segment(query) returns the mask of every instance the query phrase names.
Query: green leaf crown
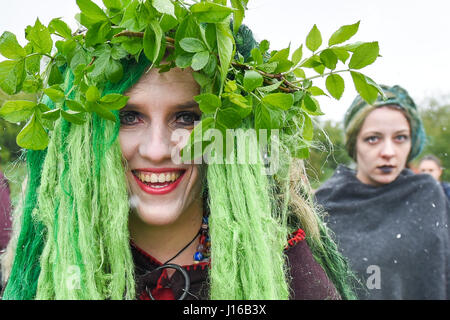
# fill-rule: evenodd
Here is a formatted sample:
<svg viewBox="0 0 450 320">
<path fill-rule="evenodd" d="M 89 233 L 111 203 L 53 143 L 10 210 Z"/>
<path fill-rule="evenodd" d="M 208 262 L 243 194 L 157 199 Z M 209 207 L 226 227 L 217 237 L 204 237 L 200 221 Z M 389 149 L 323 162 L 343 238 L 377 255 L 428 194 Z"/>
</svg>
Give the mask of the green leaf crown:
<svg viewBox="0 0 450 320">
<path fill-rule="evenodd" d="M 37 19 L 33 26 L 28 26 L 25 32 L 28 43 L 22 48 L 15 35 L 7 31 L 0 36 L 0 52 L 7 60 L 0 62 L 0 88 L 10 96 L 22 91 L 37 93 L 37 101 L 7 101 L 0 109 L 0 116 L 11 122 L 25 124 L 17 137 L 18 146 L 35 150 L 46 149 L 54 121 L 62 118 L 76 126 L 87 121 L 86 113 L 93 113 L 109 121 L 117 121 L 117 111 L 126 105 L 128 98 L 120 93 L 105 93 L 106 86 L 120 82 L 124 76 L 124 66 L 146 58 L 150 67 L 160 68 L 160 73 L 175 67 L 193 69 L 195 79 L 201 87 L 201 93 L 195 97 L 203 114 L 201 126 L 195 127 L 191 137 L 199 130 L 214 128 L 224 132 L 248 124 L 255 129 L 280 130 L 292 156 L 302 159 L 309 156 L 309 144 L 313 136 L 312 116 L 323 115 L 315 96 L 328 94 L 313 83 L 316 78 L 324 78 L 326 90 L 335 99 L 341 99 L 346 85 L 339 73 L 350 72 L 356 90 L 368 103 L 372 103 L 384 91 L 371 79 L 359 71 L 379 57 L 378 42 L 365 42 L 345 43 L 358 32 L 359 22 L 341 27 L 330 37 L 327 48 L 321 49 L 323 42 L 321 33 L 315 24 L 306 38 L 306 42 L 291 53 L 291 47 L 272 51 L 267 39 L 256 44 L 249 29 L 242 25 L 249 0 L 231 0 L 231 6 L 224 0 L 212 0 L 192 2 L 177 0 L 103 0 L 104 9 L 90 0 L 76 0 L 81 12 L 75 16 L 82 27 L 75 32 L 60 18 L 53 19 L 46 27 Z M 68 93 L 65 86 L 67 70 L 71 72 L 73 84 Z M 307 58 L 302 56 L 306 48 L 311 52 Z M 48 108 L 48 98 L 54 108 Z M 308 77 L 305 72 L 314 72 Z"/>
</svg>

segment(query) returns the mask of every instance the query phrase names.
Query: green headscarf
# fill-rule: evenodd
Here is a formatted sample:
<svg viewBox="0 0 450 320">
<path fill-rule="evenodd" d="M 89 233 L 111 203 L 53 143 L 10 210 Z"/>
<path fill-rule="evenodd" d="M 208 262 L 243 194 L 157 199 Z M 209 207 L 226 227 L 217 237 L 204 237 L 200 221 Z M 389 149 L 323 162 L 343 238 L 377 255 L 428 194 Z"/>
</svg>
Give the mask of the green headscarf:
<svg viewBox="0 0 450 320">
<path fill-rule="evenodd" d="M 405 89 L 397 85 L 391 87 L 384 85 L 381 85 L 386 97 L 379 96 L 375 102 L 371 105 L 367 104 L 358 94 L 347 111 L 344 118 L 344 129 L 346 140 L 346 148 L 349 155 L 355 160 L 356 152 L 356 138 L 363 124 L 364 120 L 371 111 L 377 108 L 390 105 L 397 106 L 406 112 L 407 118 L 410 124 L 411 132 L 411 140 L 412 144 L 410 153 L 408 159 L 410 161 L 420 154 L 426 142 L 426 134 L 416 105 Z"/>
</svg>

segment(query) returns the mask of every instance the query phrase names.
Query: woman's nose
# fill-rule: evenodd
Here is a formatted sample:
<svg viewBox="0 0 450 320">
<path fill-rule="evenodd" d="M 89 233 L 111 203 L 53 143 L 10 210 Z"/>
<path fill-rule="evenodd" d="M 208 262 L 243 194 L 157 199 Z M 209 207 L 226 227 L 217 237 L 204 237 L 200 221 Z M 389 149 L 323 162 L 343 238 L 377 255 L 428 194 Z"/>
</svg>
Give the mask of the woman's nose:
<svg viewBox="0 0 450 320">
<path fill-rule="evenodd" d="M 394 155 L 395 157 L 395 147 L 392 141 L 388 140 L 383 144 L 381 151 L 381 156 L 385 158 L 392 158 Z"/>
<path fill-rule="evenodd" d="M 170 131 L 166 126 L 159 124 L 154 124 L 149 126 L 140 139 L 138 151 L 141 156 L 148 159 L 154 163 L 158 163 L 165 162 L 170 159 L 171 155 L 171 148 Z"/>
</svg>

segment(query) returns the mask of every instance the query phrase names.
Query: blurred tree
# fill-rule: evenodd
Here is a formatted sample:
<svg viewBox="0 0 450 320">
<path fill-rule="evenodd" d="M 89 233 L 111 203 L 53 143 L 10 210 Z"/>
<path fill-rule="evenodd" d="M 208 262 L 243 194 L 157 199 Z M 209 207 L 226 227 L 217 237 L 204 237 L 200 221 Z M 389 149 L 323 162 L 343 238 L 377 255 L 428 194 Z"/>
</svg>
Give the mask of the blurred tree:
<svg viewBox="0 0 450 320">
<path fill-rule="evenodd" d="M 450 159 L 449 155 L 450 131 L 450 104 L 440 102 L 432 98 L 429 102 L 427 107 L 420 108 L 420 110 L 427 136 L 427 143 L 421 155 L 432 154 L 439 158 L 442 162 L 444 169 L 442 180 L 446 181 L 450 181 Z M 420 156 L 415 162 L 416 166 L 420 158 Z"/>
</svg>

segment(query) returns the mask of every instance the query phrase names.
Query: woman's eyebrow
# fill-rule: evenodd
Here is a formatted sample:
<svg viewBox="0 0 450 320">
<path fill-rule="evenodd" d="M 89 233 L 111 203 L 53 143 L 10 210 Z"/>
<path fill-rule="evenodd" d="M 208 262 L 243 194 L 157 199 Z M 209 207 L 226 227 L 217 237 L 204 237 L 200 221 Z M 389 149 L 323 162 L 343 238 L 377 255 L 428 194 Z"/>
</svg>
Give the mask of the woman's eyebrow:
<svg viewBox="0 0 450 320">
<path fill-rule="evenodd" d="M 199 106 L 197 102 L 193 100 L 189 101 L 175 105 L 174 107 L 177 109 L 190 109 L 195 108 Z"/>
</svg>

